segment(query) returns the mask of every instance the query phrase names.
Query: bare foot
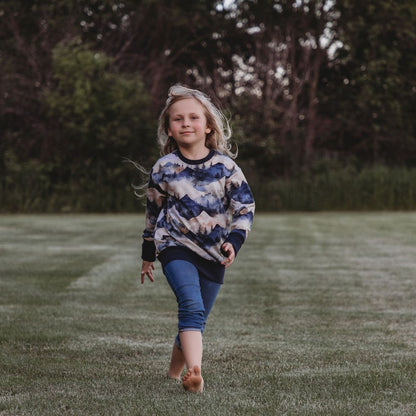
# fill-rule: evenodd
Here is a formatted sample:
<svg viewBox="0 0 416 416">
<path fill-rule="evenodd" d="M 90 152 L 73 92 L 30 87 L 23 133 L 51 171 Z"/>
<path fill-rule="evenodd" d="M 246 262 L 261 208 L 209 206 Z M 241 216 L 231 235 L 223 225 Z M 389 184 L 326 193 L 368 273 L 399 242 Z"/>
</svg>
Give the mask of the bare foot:
<svg viewBox="0 0 416 416">
<path fill-rule="evenodd" d="M 188 369 L 187 373 L 183 376 L 182 381 L 183 386 L 187 391 L 192 392 L 202 392 L 204 387 L 204 381 L 201 375 L 201 371 L 199 367 L 195 365 L 192 369 Z"/>
</svg>

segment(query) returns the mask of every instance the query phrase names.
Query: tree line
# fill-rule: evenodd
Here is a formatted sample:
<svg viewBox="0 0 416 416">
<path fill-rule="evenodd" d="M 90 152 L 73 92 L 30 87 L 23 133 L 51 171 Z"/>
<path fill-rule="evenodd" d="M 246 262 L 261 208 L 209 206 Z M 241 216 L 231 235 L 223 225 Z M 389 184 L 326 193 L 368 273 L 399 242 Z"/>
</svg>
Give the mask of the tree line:
<svg viewBox="0 0 416 416">
<path fill-rule="evenodd" d="M 297 190 L 309 184 L 309 191 L 302 191 L 302 199 L 325 177 L 351 174 L 351 179 L 370 169 L 369 178 L 381 166 L 398 171 L 397 180 L 410 182 L 407 191 L 414 202 L 411 180 L 416 160 L 416 124 L 414 113 L 416 106 L 416 3 L 412 0 L 397 2 L 393 0 L 238 0 L 231 1 L 111 0 L 8 1 L 0 1 L 1 70 L 0 81 L 0 195 L 2 211 L 86 211 L 131 210 L 137 207 L 130 188 L 132 182 L 141 180 L 127 160 L 134 160 L 149 168 L 158 156 L 155 137 L 157 117 L 170 85 L 178 82 L 206 91 L 230 116 L 239 158 L 260 200 L 260 207 L 267 209 L 289 209 L 297 204 L 283 203 L 288 183 L 298 183 Z M 306 201 L 299 209 L 314 208 Z"/>
</svg>

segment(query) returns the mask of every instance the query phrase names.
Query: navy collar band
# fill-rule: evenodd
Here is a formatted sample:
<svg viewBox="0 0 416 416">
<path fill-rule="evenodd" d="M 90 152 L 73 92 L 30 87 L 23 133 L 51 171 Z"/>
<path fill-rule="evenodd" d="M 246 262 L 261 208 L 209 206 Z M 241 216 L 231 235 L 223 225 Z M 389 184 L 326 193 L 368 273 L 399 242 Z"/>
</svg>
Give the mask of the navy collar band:
<svg viewBox="0 0 416 416">
<path fill-rule="evenodd" d="M 215 150 L 211 149 L 209 153 L 205 158 L 196 160 L 189 159 L 182 155 L 182 153 L 178 150 L 176 151 L 179 158 L 184 162 L 191 165 L 196 165 L 207 162 L 209 160 L 214 156 L 215 152 Z"/>
</svg>

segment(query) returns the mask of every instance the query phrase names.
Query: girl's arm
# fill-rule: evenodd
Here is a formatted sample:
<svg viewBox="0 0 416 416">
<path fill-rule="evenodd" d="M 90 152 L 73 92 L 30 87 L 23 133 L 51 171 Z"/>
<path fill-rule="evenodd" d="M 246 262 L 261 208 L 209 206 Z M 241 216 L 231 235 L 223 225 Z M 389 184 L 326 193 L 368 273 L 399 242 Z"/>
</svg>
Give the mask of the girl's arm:
<svg viewBox="0 0 416 416">
<path fill-rule="evenodd" d="M 154 233 L 158 217 L 163 207 L 165 199 L 165 194 L 153 180 L 151 171 L 148 187 L 146 193 L 147 198 L 146 203 L 146 226 L 143 233 L 142 256 L 143 264 L 142 262 L 141 278 L 141 282 L 144 283 L 144 277 L 147 275 L 152 282 L 154 281 L 153 275 L 154 265 L 153 263 L 156 258 L 156 249 L 154 241 Z"/>
<path fill-rule="evenodd" d="M 223 245 L 224 250 L 227 251 L 224 247 L 225 243 L 229 249 L 228 244 L 232 246 L 234 257 L 235 257 L 245 240 L 252 225 L 255 208 L 255 202 L 251 190 L 241 169 L 236 164 L 233 174 L 227 179 L 226 184 L 227 195 L 230 201 L 230 206 L 232 217 L 231 225 L 230 227 L 231 231 L 224 244 Z M 228 265 L 230 265 L 234 259 L 233 257 L 232 260 Z M 226 261 L 222 263 L 227 265 Z"/>
</svg>

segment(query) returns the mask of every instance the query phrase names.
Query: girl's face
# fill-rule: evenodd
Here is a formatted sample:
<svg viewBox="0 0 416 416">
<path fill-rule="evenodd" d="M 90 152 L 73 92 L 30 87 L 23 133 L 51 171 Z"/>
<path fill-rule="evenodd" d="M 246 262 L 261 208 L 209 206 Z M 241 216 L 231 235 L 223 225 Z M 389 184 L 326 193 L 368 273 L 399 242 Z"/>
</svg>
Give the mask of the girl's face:
<svg viewBox="0 0 416 416">
<path fill-rule="evenodd" d="M 206 135 L 212 130 L 207 125 L 207 120 L 205 115 L 203 106 L 195 98 L 187 98 L 176 102 L 169 108 L 169 123 L 168 134 L 174 138 L 180 150 L 190 150 L 195 151 L 202 150 L 206 147 L 205 145 Z"/>
</svg>

